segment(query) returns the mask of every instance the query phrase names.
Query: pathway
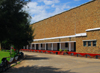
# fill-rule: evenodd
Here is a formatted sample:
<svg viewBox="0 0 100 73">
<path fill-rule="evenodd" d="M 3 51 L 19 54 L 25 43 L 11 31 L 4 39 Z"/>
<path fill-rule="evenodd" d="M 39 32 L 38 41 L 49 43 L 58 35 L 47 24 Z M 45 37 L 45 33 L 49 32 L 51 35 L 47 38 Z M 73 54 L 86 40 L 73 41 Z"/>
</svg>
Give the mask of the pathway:
<svg viewBox="0 0 100 73">
<path fill-rule="evenodd" d="M 94 59 L 90 58 L 78 57 L 70 56 L 60 55 L 50 54 L 40 53 L 28 52 L 24 52 L 24 53 L 26 56 L 26 58 L 19 64 L 9 69 L 5 72 L 2 73 L 100 73 L 100 59 Z"/>
</svg>

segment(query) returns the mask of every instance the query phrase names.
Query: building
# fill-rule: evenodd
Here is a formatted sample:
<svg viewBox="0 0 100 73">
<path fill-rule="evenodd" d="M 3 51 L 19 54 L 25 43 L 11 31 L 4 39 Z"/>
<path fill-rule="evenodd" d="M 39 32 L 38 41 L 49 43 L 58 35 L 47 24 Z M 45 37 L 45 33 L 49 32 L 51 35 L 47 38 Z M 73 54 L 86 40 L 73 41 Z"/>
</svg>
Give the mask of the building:
<svg viewBox="0 0 100 73">
<path fill-rule="evenodd" d="M 23 48 L 29 49 L 44 50 L 56 50 L 63 49 L 61 50 L 68 49 L 66 50 L 71 51 L 79 53 L 87 53 L 100 54 L 100 0 L 94 0 L 89 2 L 74 8 L 64 12 L 51 17 L 40 21 L 33 24 L 32 25 L 33 29 L 34 27 L 35 29 L 34 35 L 35 33 L 36 35 L 31 45 L 24 46 Z"/>
</svg>

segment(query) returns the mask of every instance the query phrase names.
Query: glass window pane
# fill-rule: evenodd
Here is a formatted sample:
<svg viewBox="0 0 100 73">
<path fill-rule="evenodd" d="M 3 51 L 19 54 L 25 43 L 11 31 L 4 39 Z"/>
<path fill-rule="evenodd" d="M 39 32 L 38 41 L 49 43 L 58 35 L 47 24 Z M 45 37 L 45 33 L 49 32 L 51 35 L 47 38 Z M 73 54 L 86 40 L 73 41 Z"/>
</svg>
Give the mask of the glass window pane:
<svg viewBox="0 0 100 73">
<path fill-rule="evenodd" d="M 91 46 L 91 41 L 88 41 L 88 46 Z"/>
<path fill-rule="evenodd" d="M 93 46 L 96 46 L 96 41 L 93 41 Z"/>
<path fill-rule="evenodd" d="M 86 46 L 86 41 L 84 41 L 83 44 L 83 46 Z"/>
</svg>

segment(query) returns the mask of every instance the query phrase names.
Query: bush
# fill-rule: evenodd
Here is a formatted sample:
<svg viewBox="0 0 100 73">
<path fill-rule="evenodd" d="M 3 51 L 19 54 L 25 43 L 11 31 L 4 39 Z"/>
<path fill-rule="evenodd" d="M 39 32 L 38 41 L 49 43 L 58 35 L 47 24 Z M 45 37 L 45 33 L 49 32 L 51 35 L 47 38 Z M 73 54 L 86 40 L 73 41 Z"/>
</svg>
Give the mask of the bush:
<svg viewBox="0 0 100 73">
<path fill-rule="evenodd" d="M 63 50 L 66 52 L 67 52 L 67 49 Z"/>
<path fill-rule="evenodd" d="M 59 51 L 62 51 L 62 49 L 59 49 Z"/>
</svg>

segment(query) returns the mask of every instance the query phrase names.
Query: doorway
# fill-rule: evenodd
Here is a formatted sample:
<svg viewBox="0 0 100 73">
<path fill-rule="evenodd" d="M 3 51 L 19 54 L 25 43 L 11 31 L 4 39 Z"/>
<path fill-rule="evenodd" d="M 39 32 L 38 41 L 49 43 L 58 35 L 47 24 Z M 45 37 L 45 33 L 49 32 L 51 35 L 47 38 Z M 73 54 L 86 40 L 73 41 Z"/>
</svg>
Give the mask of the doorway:
<svg viewBox="0 0 100 73">
<path fill-rule="evenodd" d="M 48 44 L 46 44 L 46 50 L 48 50 Z"/>
<path fill-rule="evenodd" d="M 76 42 L 74 42 L 74 52 L 76 52 Z"/>
<path fill-rule="evenodd" d="M 59 47 L 60 43 L 57 43 L 57 50 L 58 52 L 60 48 Z"/>
<path fill-rule="evenodd" d="M 38 50 L 38 44 L 36 44 L 36 50 Z"/>
</svg>

